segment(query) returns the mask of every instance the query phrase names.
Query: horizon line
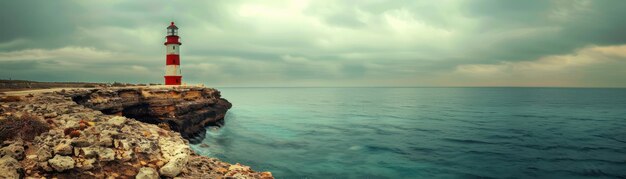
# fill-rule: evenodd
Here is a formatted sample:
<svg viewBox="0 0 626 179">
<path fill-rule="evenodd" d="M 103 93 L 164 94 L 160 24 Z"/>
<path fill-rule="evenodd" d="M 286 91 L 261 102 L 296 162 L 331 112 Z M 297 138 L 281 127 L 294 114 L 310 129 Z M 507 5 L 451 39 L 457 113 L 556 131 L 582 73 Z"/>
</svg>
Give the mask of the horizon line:
<svg viewBox="0 0 626 179">
<path fill-rule="evenodd" d="M 626 89 L 626 86 L 622 87 L 618 87 L 614 86 L 613 87 L 607 86 L 508 86 L 504 85 L 500 86 L 453 86 L 455 85 L 445 86 L 446 85 L 438 86 L 434 85 L 430 86 L 211 86 L 204 83 L 188 83 L 191 84 L 202 84 L 206 87 L 217 88 L 583 88 L 606 89 Z M 0 81 L 27 81 L 31 82 L 64 83 L 114 83 L 141 84 L 149 84 L 151 83 L 133 82 L 120 82 L 116 81 L 110 82 L 104 82 L 82 81 L 38 81 L 23 79 L 6 79 L 0 78 Z"/>
</svg>

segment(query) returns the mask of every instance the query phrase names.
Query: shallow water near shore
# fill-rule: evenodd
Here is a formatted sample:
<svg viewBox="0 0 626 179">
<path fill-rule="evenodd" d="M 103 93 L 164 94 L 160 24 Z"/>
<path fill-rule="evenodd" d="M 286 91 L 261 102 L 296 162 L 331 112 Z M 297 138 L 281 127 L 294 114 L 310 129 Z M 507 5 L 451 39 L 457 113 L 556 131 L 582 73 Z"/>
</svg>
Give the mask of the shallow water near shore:
<svg viewBox="0 0 626 179">
<path fill-rule="evenodd" d="M 196 144 L 191 147 L 200 154 L 219 158 L 227 162 L 246 164 L 258 171 L 270 171 L 278 178 L 479 178 L 607 178 L 626 177 L 626 89 L 525 88 L 219 88 L 223 97 L 233 103 L 233 108 L 228 112 L 225 126 L 216 130 L 207 130 L 207 135 L 203 142 L 207 147 Z"/>
</svg>

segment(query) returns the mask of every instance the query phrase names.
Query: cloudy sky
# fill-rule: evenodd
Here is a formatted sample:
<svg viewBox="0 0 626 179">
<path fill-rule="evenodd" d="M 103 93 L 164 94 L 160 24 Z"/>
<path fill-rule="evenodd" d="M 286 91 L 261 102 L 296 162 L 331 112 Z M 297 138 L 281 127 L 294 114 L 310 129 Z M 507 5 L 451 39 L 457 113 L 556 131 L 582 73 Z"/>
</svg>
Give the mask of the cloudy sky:
<svg viewBox="0 0 626 179">
<path fill-rule="evenodd" d="M 188 83 L 203 83 L 209 86 L 539 86 L 626 87 L 626 0 L 434 0 L 348 0 L 252 1 L 230 0 L 196 1 L 162 0 L 104 1 L 64 0 L 20 0 L 0 2 L 0 79 L 22 79 L 42 81 L 68 81 L 162 83 L 165 63 L 164 30 L 172 20 L 178 25 L 182 43 L 181 56 L 183 80 Z"/>
</svg>

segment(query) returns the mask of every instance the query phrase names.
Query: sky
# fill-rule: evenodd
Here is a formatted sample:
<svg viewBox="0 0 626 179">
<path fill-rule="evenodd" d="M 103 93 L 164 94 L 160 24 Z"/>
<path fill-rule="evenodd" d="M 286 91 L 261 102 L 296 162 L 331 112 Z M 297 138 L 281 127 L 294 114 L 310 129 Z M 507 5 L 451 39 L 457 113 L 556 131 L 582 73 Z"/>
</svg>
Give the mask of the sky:
<svg viewBox="0 0 626 179">
<path fill-rule="evenodd" d="M 270 0 L 224 0 L 202 1 L 163 0 L 103 1 L 66 0 L 18 0 L 12 1 L 0 1 L 0 79 L 18 79 L 42 81 L 122 82 L 133 83 L 162 83 L 165 70 L 165 28 L 173 21 L 178 25 L 182 44 L 180 48 L 183 82 L 218 87 L 299 86 L 473 86 L 626 87 L 626 1 L 620 0 L 363 0 L 300 0 L 296 1 Z"/>
</svg>

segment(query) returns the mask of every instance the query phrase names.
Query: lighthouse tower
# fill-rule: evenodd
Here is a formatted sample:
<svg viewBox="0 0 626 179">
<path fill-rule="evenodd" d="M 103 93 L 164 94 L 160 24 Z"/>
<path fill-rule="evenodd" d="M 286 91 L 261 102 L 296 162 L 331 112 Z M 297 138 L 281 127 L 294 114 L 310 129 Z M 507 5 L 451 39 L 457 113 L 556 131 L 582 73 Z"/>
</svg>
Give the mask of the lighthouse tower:
<svg viewBox="0 0 626 179">
<path fill-rule="evenodd" d="M 181 85 L 182 77 L 180 68 L 180 64 L 179 47 L 181 44 L 179 40 L 179 37 L 177 33 L 178 29 L 174 24 L 174 22 L 171 22 L 171 25 L 167 27 L 167 32 L 166 41 L 164 44 L 166 47 L 166 70 L 164 78 L 165 78 L 165 85 Z"/>
</svg>

